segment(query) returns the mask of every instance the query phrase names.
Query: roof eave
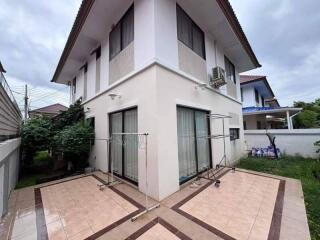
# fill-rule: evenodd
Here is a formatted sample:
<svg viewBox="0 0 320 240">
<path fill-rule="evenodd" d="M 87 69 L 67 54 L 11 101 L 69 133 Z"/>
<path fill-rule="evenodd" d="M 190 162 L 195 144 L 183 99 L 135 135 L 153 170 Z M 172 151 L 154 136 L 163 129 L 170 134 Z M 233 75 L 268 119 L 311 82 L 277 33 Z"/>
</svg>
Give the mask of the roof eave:
<svg viewBox="0 0 320 240">
<path fill-rule="evenodd" d="M 259 68 L 262 66 L 259 62 L 247 38 L 241 26 L 233 9 L 229 1 L 227 0 L 216 0 L 218 4 L 222 10 L 233 30 L 237 36 L 243 47 L 247 53 L 252 62 L 255 67 L 255 68 Z"/>
<path fill-rule="evenodd" d="M 80 7 L 78 12 L 74 23 L 70 33 L 68 37 L 67 42 L 65 46 L 54 74 L 52 79 L 51 82 L 56 82 L 69 55 L 81 30 L 92 7 L 95 1 L 96 0 L 83 0 Z"/>
</svg>

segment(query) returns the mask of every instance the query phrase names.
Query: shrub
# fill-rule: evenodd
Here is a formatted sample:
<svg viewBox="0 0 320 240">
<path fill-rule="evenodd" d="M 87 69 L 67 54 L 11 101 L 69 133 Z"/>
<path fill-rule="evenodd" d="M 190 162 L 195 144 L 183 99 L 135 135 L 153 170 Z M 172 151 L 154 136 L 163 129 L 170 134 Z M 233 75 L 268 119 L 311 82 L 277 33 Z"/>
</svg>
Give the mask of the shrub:
<svg viewBox="0 0 320 240">
<path fill-rule="evenodd" d="M 91 139 L 95 138 L 94 137 L 94 129 L 87 124 L 83 121 L 66 127 L 54 136 L 53 146 L 55 150 L 61 152 L 66 160 L 71 161 L 75 170 L 81 169 L 87 166 L 88 164 L 87 160 L 89 155 Z"/>
<path fill-rule="evenodd" d="M 52 125 L 50 120 L 42 116 L 38 116 L 31 119 L 26 120 L 22 125 L 21 130 L 22 146 L 24 154 L 24 164 L 29 165 L 32 163 L 34 156 L 36 152 L 48 149 L 50 145 L 51 137 L 51 131 Z"/>
</svg>

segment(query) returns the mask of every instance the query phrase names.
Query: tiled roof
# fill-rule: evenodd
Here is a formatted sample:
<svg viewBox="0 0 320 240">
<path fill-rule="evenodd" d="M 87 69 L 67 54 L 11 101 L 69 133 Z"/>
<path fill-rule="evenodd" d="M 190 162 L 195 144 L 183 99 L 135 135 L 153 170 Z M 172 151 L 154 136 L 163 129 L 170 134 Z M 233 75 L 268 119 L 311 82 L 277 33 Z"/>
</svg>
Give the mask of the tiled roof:
<svg viewBox="0 0 320 240">
<path fill-rule="evenodd" d="M 57 103 L 58 104 L 55 104 L 44 107 L 32 110 L 33 111 L 29 111 L 32 113 L 33 112 L 50 113 L 55 113 L 59 114 L 62 111 L 66 111 L 68 108 L 61 104 Z"/>
<path fill-rule="evenodd" d="M 258 80 L 261 80 L 266 79 L 266 76 L 260 75 L 240 75 L 240 83 L 246 83 Z"/>
</svg>

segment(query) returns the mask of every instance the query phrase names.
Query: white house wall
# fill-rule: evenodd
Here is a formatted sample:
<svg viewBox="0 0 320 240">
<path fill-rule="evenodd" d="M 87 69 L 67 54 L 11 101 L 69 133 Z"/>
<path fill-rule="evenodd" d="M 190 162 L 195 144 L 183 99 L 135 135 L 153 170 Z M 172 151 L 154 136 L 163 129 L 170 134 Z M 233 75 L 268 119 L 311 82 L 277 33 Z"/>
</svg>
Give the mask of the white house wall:
<svg viewBox="0 0 320 240">
<path fill-rule="evenodd" d="M 254 89 L 253 87 L 245 86 L 240 87 L 242 88 L 243 96 L 243 107 L 251 107 L 256 106 L 255 96 Z"/>
<path fill-rule="evenodd" d="M 158 61 L 174 69 L 180 70 L 179 65 L 176 13 L 176 1 L 172 0 L 136 0 L 134 3 L 134 35 L 133 50 L 134 66 L 130 65 L 129 69 L 121 69 L 121 74 L 116 74 L 119 79 L 133 72 L 143 68 L 151 62 Z M 117 23 L 124 13 L 130 6 L 131 2 L 125 2 L 121 10 L 111 18 L 115 20 L 106 23 L 105 27 L 106 31 L 105 36 L 101 43 L 101 59 L 100 82 L 100 92 L 105 91 L 111 84 L 109 78 L 110 74 L 109 59 L 109 33 L 111 30 L 111 25 Z M 224 67 L 224 54 L 222 49 L 219 45 L 219 42 L 215 42 L 214 37 L 211 33 L 205 31 L 205 42 L 206 58 L 203 73 L 199 74 L 195 74 L 197 78 L 205 78 L 198 80 L 207 82 L 208 78 L 208 74 L 212 74 L 212 68 L 216 66 Z M 95 95 L 94 91 L 95 87 L 95 54 L 88 59 L 88 71 L 94 71 L 88 73 L 87 86 L 87 99 L 91 98 Z M 83 95 L 83 70 L 79 70 L 77 77 L 77 81 L 76 100 Z M 239 99 L 239 86 L 237 81 L 236 96 L 232 96 Z M 220 88 L 221 93 L 227 94 L 226 85 Z M 112 83 L 116 82 L 117 79 L 113 79 Z M 89 51 L 95 50 L 91 48 Z M 129 64 L 123 64 L 126 66 Z"/>
<path fill-rule="evenodd" d="M 90 108 L 90 111 L 86 113 L 86 117 L 95 117 L 95 129 L 96 139 L 101 139 L 103 140 L 96 140 L 89 160 L 93 166 L 105 172 L 108 172 L 108 148 L 107 141 L 103 139 L 109 138 L 109 121 L 108 117 L 110 113 L 116 111 L 137 106 L 138 112 L 138 131 L 144 133 L 146 132 L 150 134 L 148 141 L 148 164 L 149 173 L 148 171 L 149 194 L 155 198 L 159 198 L 158 187 L 158 170 L 156 152 L 157 154 L 157 130 L 154 124 L 158 116 L 155 109 L 155 88 L 155 68 L 150 68 L 145 71 L 129 79 L 117 87 L 85 104 L 84 105 L 85 109 Z M 145 153 L 144 149 L 139 149 L 138 172 L 139 186 L 139 190 L 145 191 Z M 112 100 L 108 95 L 111 91 L 122 95 L 121 98 Z"/>
<path fill-rule="evenodd" d="M 171 71 L 158 66 L 157 71 L 157 118 L 155 119 L 157 123 L 158 133 L 157 139 L 160 144 L 158 146 L 159 181 L 159 194 L 161 199 L 178 190 L 179 188 L 179 171 L 177 129 L 177 105 L 181 105 L 206 110 L 212 113 L 226 114 L 227 115 L 231 112 L 239 116 L 238 124 L 230 125 L 228 120 L 225 121 L 225 133 L 229 135 L 229 127 L 235 127 L 240 128 L 240 139 L 233 142 L 232 147 L 230 144 L 230 139 L 226 137 L 227 156 L 228 162 L 232 163 L 239 159 L 243 153 L 243 132 L 242 130 L 241 103 L 228 99 L 221 95 L 208 89 L 202 90 L 195 90 L 196 83 L 176 74 Z M 213 165 L 218 164 L 223 155 L 223 141 L 221 140 L 212 140 Z M 215 120 L 211 126 L 211 134 L 222 134 L 222 124 L 221 120 Z"/>
</svg>

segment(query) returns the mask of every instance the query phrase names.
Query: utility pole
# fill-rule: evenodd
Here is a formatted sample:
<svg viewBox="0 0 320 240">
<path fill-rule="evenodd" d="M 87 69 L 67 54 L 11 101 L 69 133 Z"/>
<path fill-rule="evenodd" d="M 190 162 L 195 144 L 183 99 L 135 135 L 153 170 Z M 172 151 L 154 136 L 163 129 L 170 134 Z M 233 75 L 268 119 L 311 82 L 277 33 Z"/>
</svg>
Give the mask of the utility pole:
<svg viewBox="0 0 320 240">
<path fill-rule="evenodd" d="M 25 120 L 28 118 L 28 94 L 27 83 L 25 86 L 25 91 L 24 104 L 24 108 L 25 114 L 24 112 Z"/>
</svg>

